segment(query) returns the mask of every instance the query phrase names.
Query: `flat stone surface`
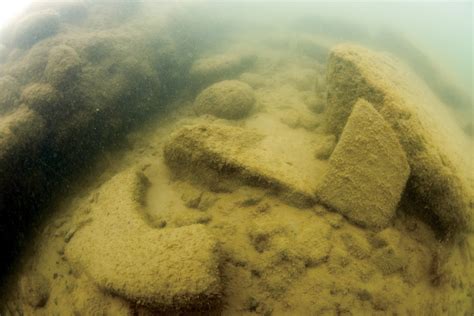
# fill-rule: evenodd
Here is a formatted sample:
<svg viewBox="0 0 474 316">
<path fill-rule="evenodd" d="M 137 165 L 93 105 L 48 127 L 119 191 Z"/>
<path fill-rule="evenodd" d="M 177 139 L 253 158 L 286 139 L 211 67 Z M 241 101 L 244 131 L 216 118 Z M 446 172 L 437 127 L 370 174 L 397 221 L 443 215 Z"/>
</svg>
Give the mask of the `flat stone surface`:
<svg viewBox="0 0 474 316">
<path fill-rule="evenodd" d="M 363 226 L 376 227 L 383 227 L 388 225 L 394 214 L 409 175 L 410 169 L 404 152 L 394 131 L 376 110 L 367 101 L 360 99 L 356 104 L 341 135 L 340 139 L 329 160 L 329 168 L 317 191 L 317 195 L 322 202 Z"/>
<path fill-rule="evenodd" d="M 85 270 L 99 287 L 111 293 L 121 296 L 138 304 L 159 308 L 176 310 L 193 308 L 208 305 L 220 295 L 221 288 L 218 267 L 219 263 L 216 241 L 202 225 L 193 225 L 176 228 L 157 229 L 148 225 L 142 203 L 145 190 L 144 176 L 129 170 L 116 175 L 102 186 L 95 209 L 91 211 L 92 221 L 76 231 L 66 248 L 66 255 L 69 260 Z"/>
<path fill-rule="evenodd" d="M 332 51 L 329 59 L 327 71 L 328 85 L 328 113 L 326 127 L 328 132 L 340 135 L 357 99 L 363 98 L 369 101 L 394 130 L 407 156 L 411 170 L 411 174 L 407 187 L 409 195 L 417 204 L 422 216 L 431 221 L 441 233 L 454 233 L 465 230 L 472 222 L 472 211 L 469 205 L 472 196 L 473 170 L 469 156 L 472 145 L 455 122 L 450 111 L 413 72 L 397 59 L 356 45 L 344 44 L 335 47 Z"/>
<path fill-rule="evenodd" d="M 312 205 L 314 201 L 314 192 L 318 179 L 306 169 L 286 163 L 284 159 L 275 159 L 276 154 L 271 146 L 274 142 L 266 141 L 270 139 L 257 132 L 237 127 L 216 124 L 200 125 L 184 127 L 173 135 L 164 150 L 166 161 L 169 167 L 177 173 L 185 175 L 191 175 L 202 180 L 214 176 L 239 179 L 248 184 L 264 187 L 272 189 L 282 198 L 295 205 L 303 207 Z"/>
</svg>

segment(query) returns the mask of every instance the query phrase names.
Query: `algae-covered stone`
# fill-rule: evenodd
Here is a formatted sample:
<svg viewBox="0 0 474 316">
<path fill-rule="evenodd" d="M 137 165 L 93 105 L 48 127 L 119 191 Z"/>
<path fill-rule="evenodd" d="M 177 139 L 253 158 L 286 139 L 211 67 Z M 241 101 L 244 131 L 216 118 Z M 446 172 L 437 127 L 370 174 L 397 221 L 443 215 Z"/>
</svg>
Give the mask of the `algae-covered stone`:
<svg viewBox="0 0 474 316">
<path fill-rule="evenodd" d="M 45 126 L 44 122 L 39 115 L 27 107 L 23 105 L 16 109 L 15 111 L 0 117 L 0 183 L 5 180 L 5 183 L 9 183 L 8 174 L 4 168 L 11 168 L 15 165 L 11 160 L 15 161 L 23 152 L 28 151 L 31 155 L 36 154 L 35 150 L 45 134 Z"/>
<path fill-rule="evenodd" d="M 196 112 L 199 114 L 211 114 L 218 117 L 228 119 L 240 119 L 246 117 L 254 107 L 255 103 L 255 96 L 252 88 L 245 83 L 233 80 L 226 80 L 212 85 L 201 92 L 197 97 L 194 104 Z"/>
<path fill-rule="evenodd" d="M 11 76 L 5 76 L 0 78 L 0 113 L 3 113 L 13 108 L 18 100 L 20 92 L 20 86 L 16 79 Z"/>
<path fill-rule="evenodd" d="M 51 49 L 49 53 L 48 62 L 46 66 L 44 74 L 45 74 L 46 80 L 55 86 L 66 86 L 72 82 L 76 79 L 80 71 L 81 67 L 81 63 L 80 59 L 78 55 L 74 49 L 66 45 L 60 45 Z"/>
<path fill-rule="evenodd" d="M 173 229 L 154 229 L 144 220 L 143 199 L 147 182 L 142 174 L 127 170 L 115 176 L 101 188 L 99 202 L 91 213 L 92 221 L 77 231 L 66 247 L 66 257 L 85 271 L 99 287 L 109 292 L 123 297 L 139 305 L 145 305 L 164 310 L 175 309 L 179 310 L 206 307 L 212 304 L 219 298 L 221 289 L 219 273 L 219 260 L 216 240 L 212 237 L 202 225 L 194 225 Z"/>
<path fill-rule="evenodd" d="M 14 40 L 16 45 L 22 48 L 27 48 L 33 45 L 37 42 L 45 38 L 53 35 L 57 33 L 59 29 L 59 14 L 53 10 L 44 10 L 42 11 L 35 12 L 25 16 L 16 23 L 14 31 Z"/>
<path fill-rule="evenodd" d="M 404 152 L 393 130 L 377 111 L 367 101 L 360 99 L 355 105 L 337 145 L 329 160 L 329 168 L 317 191 L 317 195 L 323 203 L 335 209 L 359 224 L 372 227 L 383 227 L 387 225 L 394 214 L 409 175 L 410 169 Z"/>
<path fill-rule="evenodd" d="M 251 130 L 214 123 L 206 125 L 197 125 L 185 127 L 172 134 L 170 139 L 164 148 L 164 155 L 165 161 L 177 177 L 199 182 L 208 185 L 215 181 L 232 180 L 255 186 L 266 187 L 283 199 L 299 207 L 307 207 L 314 204 L 314 192 L 316 184 L 315 178 L 305 170 L 301 170 L 278 159 L 274 158 L 276 154 L 262 144 L 264 136 Z"/>
<path fill-rule="evenodd" d="M 437 230 L 442 233 L 454 233 L 465 230 L 473 222 L 469 202 L 473 190 L 469 182 L 473 179 L 472 164 L 466 154 L 466 149 L 472 145 L 454 120 L 449 110 L 414 73 L 399 61 L 391 57 L 359 46 L 345 44 L 335 47 L 332 51 L 327 68 L 328 88 L 327 100 L 328 104 L 327 129 L 337 135 L 341 133 L 357 99 L 363 98 L 369 101 L 394 130 L 407 156 L 412 171 L 407 187 L 409 195 L 416 203 L 421 216 L 431 221 Z"/>
<path fill-rule="evenodd" d="M 59 102 L 60 99 L 59 94 L 56 89 L 52 86 L 48 84 L 39 83 L 35 83 L 30 85 L 23 90 L 21 98 L 24 103 L 30 108 L 36 111 L 41 114 L 51 113 L 55 108 Z"/>
</svg>

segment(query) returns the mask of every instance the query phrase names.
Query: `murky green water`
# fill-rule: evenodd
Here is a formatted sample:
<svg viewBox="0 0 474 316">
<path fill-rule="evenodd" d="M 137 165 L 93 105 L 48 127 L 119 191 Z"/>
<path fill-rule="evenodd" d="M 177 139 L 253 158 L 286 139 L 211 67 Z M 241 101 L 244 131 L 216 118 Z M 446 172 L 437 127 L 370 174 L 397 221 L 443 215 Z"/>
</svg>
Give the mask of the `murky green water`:
<svg viewBox="0 0 474 316">
<path fill-rule="evenodd" d="M 472 3 L 390 3 L 180 2 L 115 2 L 71 1 L 55 3 L 36 3 L 0 32 L 0 173 L 1 315 L 158 315 L 169 314 L 262 315 L 389 314 L 469 315 L 473 312 L 474 244 L 472 141 Z"/>
</svg>

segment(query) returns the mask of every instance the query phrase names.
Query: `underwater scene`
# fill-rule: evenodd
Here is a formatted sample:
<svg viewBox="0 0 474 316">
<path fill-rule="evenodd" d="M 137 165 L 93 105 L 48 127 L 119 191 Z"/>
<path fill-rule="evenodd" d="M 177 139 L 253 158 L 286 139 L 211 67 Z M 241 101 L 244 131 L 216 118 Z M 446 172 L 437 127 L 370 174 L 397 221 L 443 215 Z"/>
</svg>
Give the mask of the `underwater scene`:
<svg viewBox="0 0 474 316">
<path fill-rule="evenodd" d="M 0 315 L 456 315 L 474 315 L 474 145 L 472 19 L 473 3 L 466 2 L 154 1 L 112 1 L 70 0 L 33 2 L 8 23 L 0 20 Z"/>
</svg>

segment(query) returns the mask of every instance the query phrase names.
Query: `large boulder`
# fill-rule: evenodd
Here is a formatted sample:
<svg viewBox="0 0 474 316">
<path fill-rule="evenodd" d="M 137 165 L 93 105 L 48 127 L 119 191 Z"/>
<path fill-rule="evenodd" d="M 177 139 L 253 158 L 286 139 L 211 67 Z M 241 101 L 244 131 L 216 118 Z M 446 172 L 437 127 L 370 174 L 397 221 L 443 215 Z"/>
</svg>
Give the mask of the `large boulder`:
<svg viewBox="0 0 474 316">
<path fill-rule="evenodd" d="M 234 80 L 227 80 L 212 85 L 201 92 L 197 97 L 194 104 L 195 110 L 198 114 L 211 114 L 217 117 L 228 119 L 241 119 L 249 115 L 249 114 L 254 107 L 256 101 L 253 89 L 245 83 Z"/>
<path fill-rule="evenodd" d="M 41 11 L 35 12 L 25 16 L 16 23 L 14 30 L 14 41 L 15 45 L 21 48 L 29 48 L 37 42 L 41 40 L 57 33 L 59 29 L 59 14 L 53 10 L 43 10 Z"/>
<path fill-rule="evenodd" d="M 379 228 L 387 226 L 394 215 L 407 181 L 410 169 L 404 152 L 394 131 L 376 110 L 367 101 L 360 99 L 355 105 L 335 149 L 330 158 L 327 172 L 321 183 L 317 194 L 321 202 L 335 209 L 357 223 L 366 226 Z"/>
<path fill-rule="evenodd" d="M 408 194 L 424 217 L 436 225 L 440 233 L 454 233 L 467 229 L 471 222 L 470 202 L 472 191 L 470 181 L 472 181 L 472 167 L 466 157 L 466 149 L 472 145 L 453 119 L 449 110 L 413 72 L 397 59 L 356 45 L 342 44 L 332 50 L 327 68 L 328 90 L 327 100 L 328 104 L 326 127 L 328 132 L 340 135 L 357 100 L 363 98 L 369 101 L 394 130 L 407 156 L 411 171 L 411 175 L 408 184 Z"/>
<path fill-rule="evenodd" d="M 96 208 L 91 213 L 91 222 L 76 231 L 65 251 L 66 257 L 80 269 L 84 269 L 87 275 L 102 289 L 138 304 L 165 310 L 176 310 L 206 308 L 219 298 L 221 289 L 219 270 L 219 259 L 216 241 L 202 225 L 194 225 L 171 229 L 160 229 L 151 227 L 146 221 L 144 206 L 144 196 L 146 192 L 147 178 L 129 169 L 115 176 L 101 188 Z"/>
</svg>

